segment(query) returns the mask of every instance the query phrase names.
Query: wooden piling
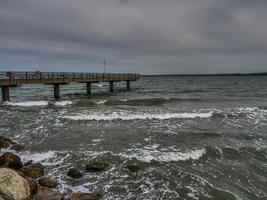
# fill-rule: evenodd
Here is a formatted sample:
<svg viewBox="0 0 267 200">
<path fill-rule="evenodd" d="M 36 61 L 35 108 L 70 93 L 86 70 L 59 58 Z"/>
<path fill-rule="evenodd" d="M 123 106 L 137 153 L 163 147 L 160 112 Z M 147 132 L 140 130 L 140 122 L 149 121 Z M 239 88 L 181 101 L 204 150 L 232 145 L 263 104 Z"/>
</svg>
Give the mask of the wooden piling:
<svg viewBox="0 0 267 200">
<path fill-rule="evenodd" d="M 90 95 L 91 95 L 92 91 L 91 93 L 91 82 L 87 82 L 87 94 Z"/>
<path fill-rule="evenodd" d="M 130 89 L 130 81 L 128 79 L 126 82 L 126 87 L 129 92 Z"/>
<path fill-rule="evenodd" d="M 54 86 L 54 97 L 57 101 L 60 97 L 60 93 L 59 84 L 53 84 Z"/>
<path fill-rule="evenodd" d="M 3 102 L 10 101 L 9 91 L 9 87 L 7 86 L 2 86 L 2 98 Z"/>
<path fill-rule="evenodd" d="M 110 81 L 110 92 L 114 92 L 114 82 L 112 81 Z"/>
</svg>

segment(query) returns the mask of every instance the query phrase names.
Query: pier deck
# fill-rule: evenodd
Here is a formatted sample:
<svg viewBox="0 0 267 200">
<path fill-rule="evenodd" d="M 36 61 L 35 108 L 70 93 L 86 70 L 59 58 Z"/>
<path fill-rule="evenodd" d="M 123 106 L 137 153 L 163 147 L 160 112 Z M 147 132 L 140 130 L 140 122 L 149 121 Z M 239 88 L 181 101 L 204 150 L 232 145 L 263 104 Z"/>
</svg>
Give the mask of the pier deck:
<svg viewBox="0 0 267 200">
<path fill-rule="evenodd" d="M 57 100 L 60 97 L 59 92 L 59 85 L 62 85 L 74 82 L 79 83 L 87 83 L 87 94 L 91 94 L 91 84 L 99 82 L 110 82 L 110 92 L 114 92 L 114 82 L 126 81 L 126 86 L 127 90 L 130 90 L 130 81 L 135 81 L 140 78 L 140 74 L 122 73 L 81 73 L 59 72 L 38 72 L 40 71 L 32 72 L 11 72 L 0 72 L 0 86 L 2 89 L 2 101 L 10 101 L 9 94 L 9 87 L 15 87 L 20 86 L 24 84 L 48 84 L 54 86 L 54 96 Z"/>
</svg>

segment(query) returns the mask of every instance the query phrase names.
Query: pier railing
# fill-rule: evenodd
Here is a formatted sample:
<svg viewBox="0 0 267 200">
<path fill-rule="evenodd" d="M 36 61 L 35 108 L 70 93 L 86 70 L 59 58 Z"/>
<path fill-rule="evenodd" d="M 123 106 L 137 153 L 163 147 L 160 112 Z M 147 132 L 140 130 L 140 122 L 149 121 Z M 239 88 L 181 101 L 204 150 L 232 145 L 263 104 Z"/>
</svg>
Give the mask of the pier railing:
<svg viewBox="0 0 267 200">
<path fill-rule="evenodd" d="M 42 72 L 38 71 L 32 72 L 14 72 L 9 71 L 5 72 L 0 72 L 0 85 L 2 92 L 2 101 L 9 101 L 10 99 L 9 91 L 9 87 L 13 87 L 20 86 L 23 84 L 49 84 L 54 86 L 54 95 L 55 99 L 59 99 L 60 95 L 60 85 L 67 84 L 73 82 L 82 83 L 86 83 L 86 88 L 87 94 L 91 94 L 91 84 L 98 82 L 109 82 L 110 88 L 110 92 L 114 92 L 114 82 L 126 81 L 126 87 L 129 92 L 130 88 L 130 81 L 135 81 L 140 78 L 140 74 L 122 73 L 88 73 L 56 72 Z"/>
<path fill-rule="evenodd" d="M 81 82 L 104 82 L 115 81 L 113 82 L 120 81 L 136 81 L 140 76 L 139 74 L 123 73 L 80 73 L 74 72 L 76 73 L 68 72 L 38 72 L 40 71 L 32 72 L 13 72 L 7 71 L 9 72 L 0 72 L 0 85 L 11 85 L 9 86 L 15 85 L 13 86 L 24 84 L 35 84 L 39 83 L 48 84 L 58 83 Z"/>
</svg>

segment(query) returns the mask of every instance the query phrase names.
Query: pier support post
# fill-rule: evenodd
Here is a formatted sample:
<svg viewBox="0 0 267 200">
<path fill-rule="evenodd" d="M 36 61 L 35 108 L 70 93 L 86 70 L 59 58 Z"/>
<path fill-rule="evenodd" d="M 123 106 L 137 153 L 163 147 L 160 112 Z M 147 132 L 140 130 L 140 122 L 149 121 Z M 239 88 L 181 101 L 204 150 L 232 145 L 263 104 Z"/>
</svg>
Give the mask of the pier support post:
<svg viewBox="0 0 267 200">
<path fill-rule="evenodd" d="M 57 101 L 60 97 L 60 93 L 59 84 L 53 84 L 54 86 L 54 97 Z"/>
<path fill-rule="evenodd" d="M 90 95 L 92 94 L 91 89 L 91 82 L 87 82 L 87 94 Z"/>
<path fill-rule="evenodd" d="M 129 92 L 130 89 L 130 81 L 128 79 L 126 82 L 126 87 Z"/>
<path fill-rule="evenodd" d="M 2 86 L 2 98 L 3 102 L 10 101 L 9 91 L 9 87 L 7 86 Z"/>
<path fill-rule="evenodd" d="M 114 82 L 112 81 L 110 81 L 110 92 L 114 92 Z"/>
</svg>

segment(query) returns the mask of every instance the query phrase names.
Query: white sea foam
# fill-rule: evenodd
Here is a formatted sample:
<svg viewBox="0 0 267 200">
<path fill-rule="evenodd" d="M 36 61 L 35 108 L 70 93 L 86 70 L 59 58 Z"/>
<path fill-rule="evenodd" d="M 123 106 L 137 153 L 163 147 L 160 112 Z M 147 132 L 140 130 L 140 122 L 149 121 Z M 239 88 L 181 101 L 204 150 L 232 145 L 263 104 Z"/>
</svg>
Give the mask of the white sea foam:
<svg viewBox="0 0 267 200">
<path fill-rule="evenodd" d="M 182 161 L 191 160 L 189 159 L 196 160 L 197 160 L 205 154 L 206 154 L 206 150 L 204 149 L 191 150 L 187 152 L 171 151 L 165 151 L 141 149 L 130 149 L 132 150 L 127 150 L 126 153 L 120 153 L 119 155 L 126 158 L 131 158 L 129 159 L 135 158 L 141 161 L 146 162 L 150 162 L 154 160 L 156 161 L 163 162 Z"/>
<path fill-rule="evenodd" d="M 182 118 L 183 119 L 203 118 L 209 118 L 212 116 L 213 112 L 203 113 L 166 113 L 158 114 L 140 113 L 135 114 L 129 113 L 120 113 L 114 112 L 110 114 L 100 114 L 96 113 L 88 114 L 84 114 L 68 116 L 63 116 L 61 117 L 65 119 L 76 120 L 90 120 L 103 121 L 122 120 L 146 120 L 157 119 L 161 120 Z"/>
<path fill-rule="evenodd" d="M 27 101 L 23 102 L 4 102 L 3 105 L 12 106 L 18 106 L 25 107 L 40 106 L 46 106 L 48 105 L 48 101 Z"/>
<path fill-rule="evenodd" d="M 73 101 L 59 101 L 52 103 L 57 106 L 65 106 L 73 104 Z"/>
<path fill-rule="evenodd" d="M 31 160 L 35 163 L 40 162 L 44 162 L 54 157 L 55 157 L 55 153 L 54 151 L 42 152 L 44 153 L 40 152 L 34 152 L 34 153 L 27 151 L 29 152 L 23 152 L 20 156 L 23 162 L 25 162 Z"/>
<path fill-rule="evenodd" d="M 43 101 L 26 101 L 24 102 L 5 102 L 1 105 L 10 106 L 26 107 L 43 106 L 48 106 L 50 103 L 55 105 L 56 106 L 65 106 L 73 104 L 73 102 L 71 101 L 59 101 L 55 102 Z"/>
<path fill-rule="evenodd" d="M 98 105 L 104 104 L 108 101 L 106 100 L 97 100 L 99 101 L 94 101 L 94 103 Z"/>
</svg>

